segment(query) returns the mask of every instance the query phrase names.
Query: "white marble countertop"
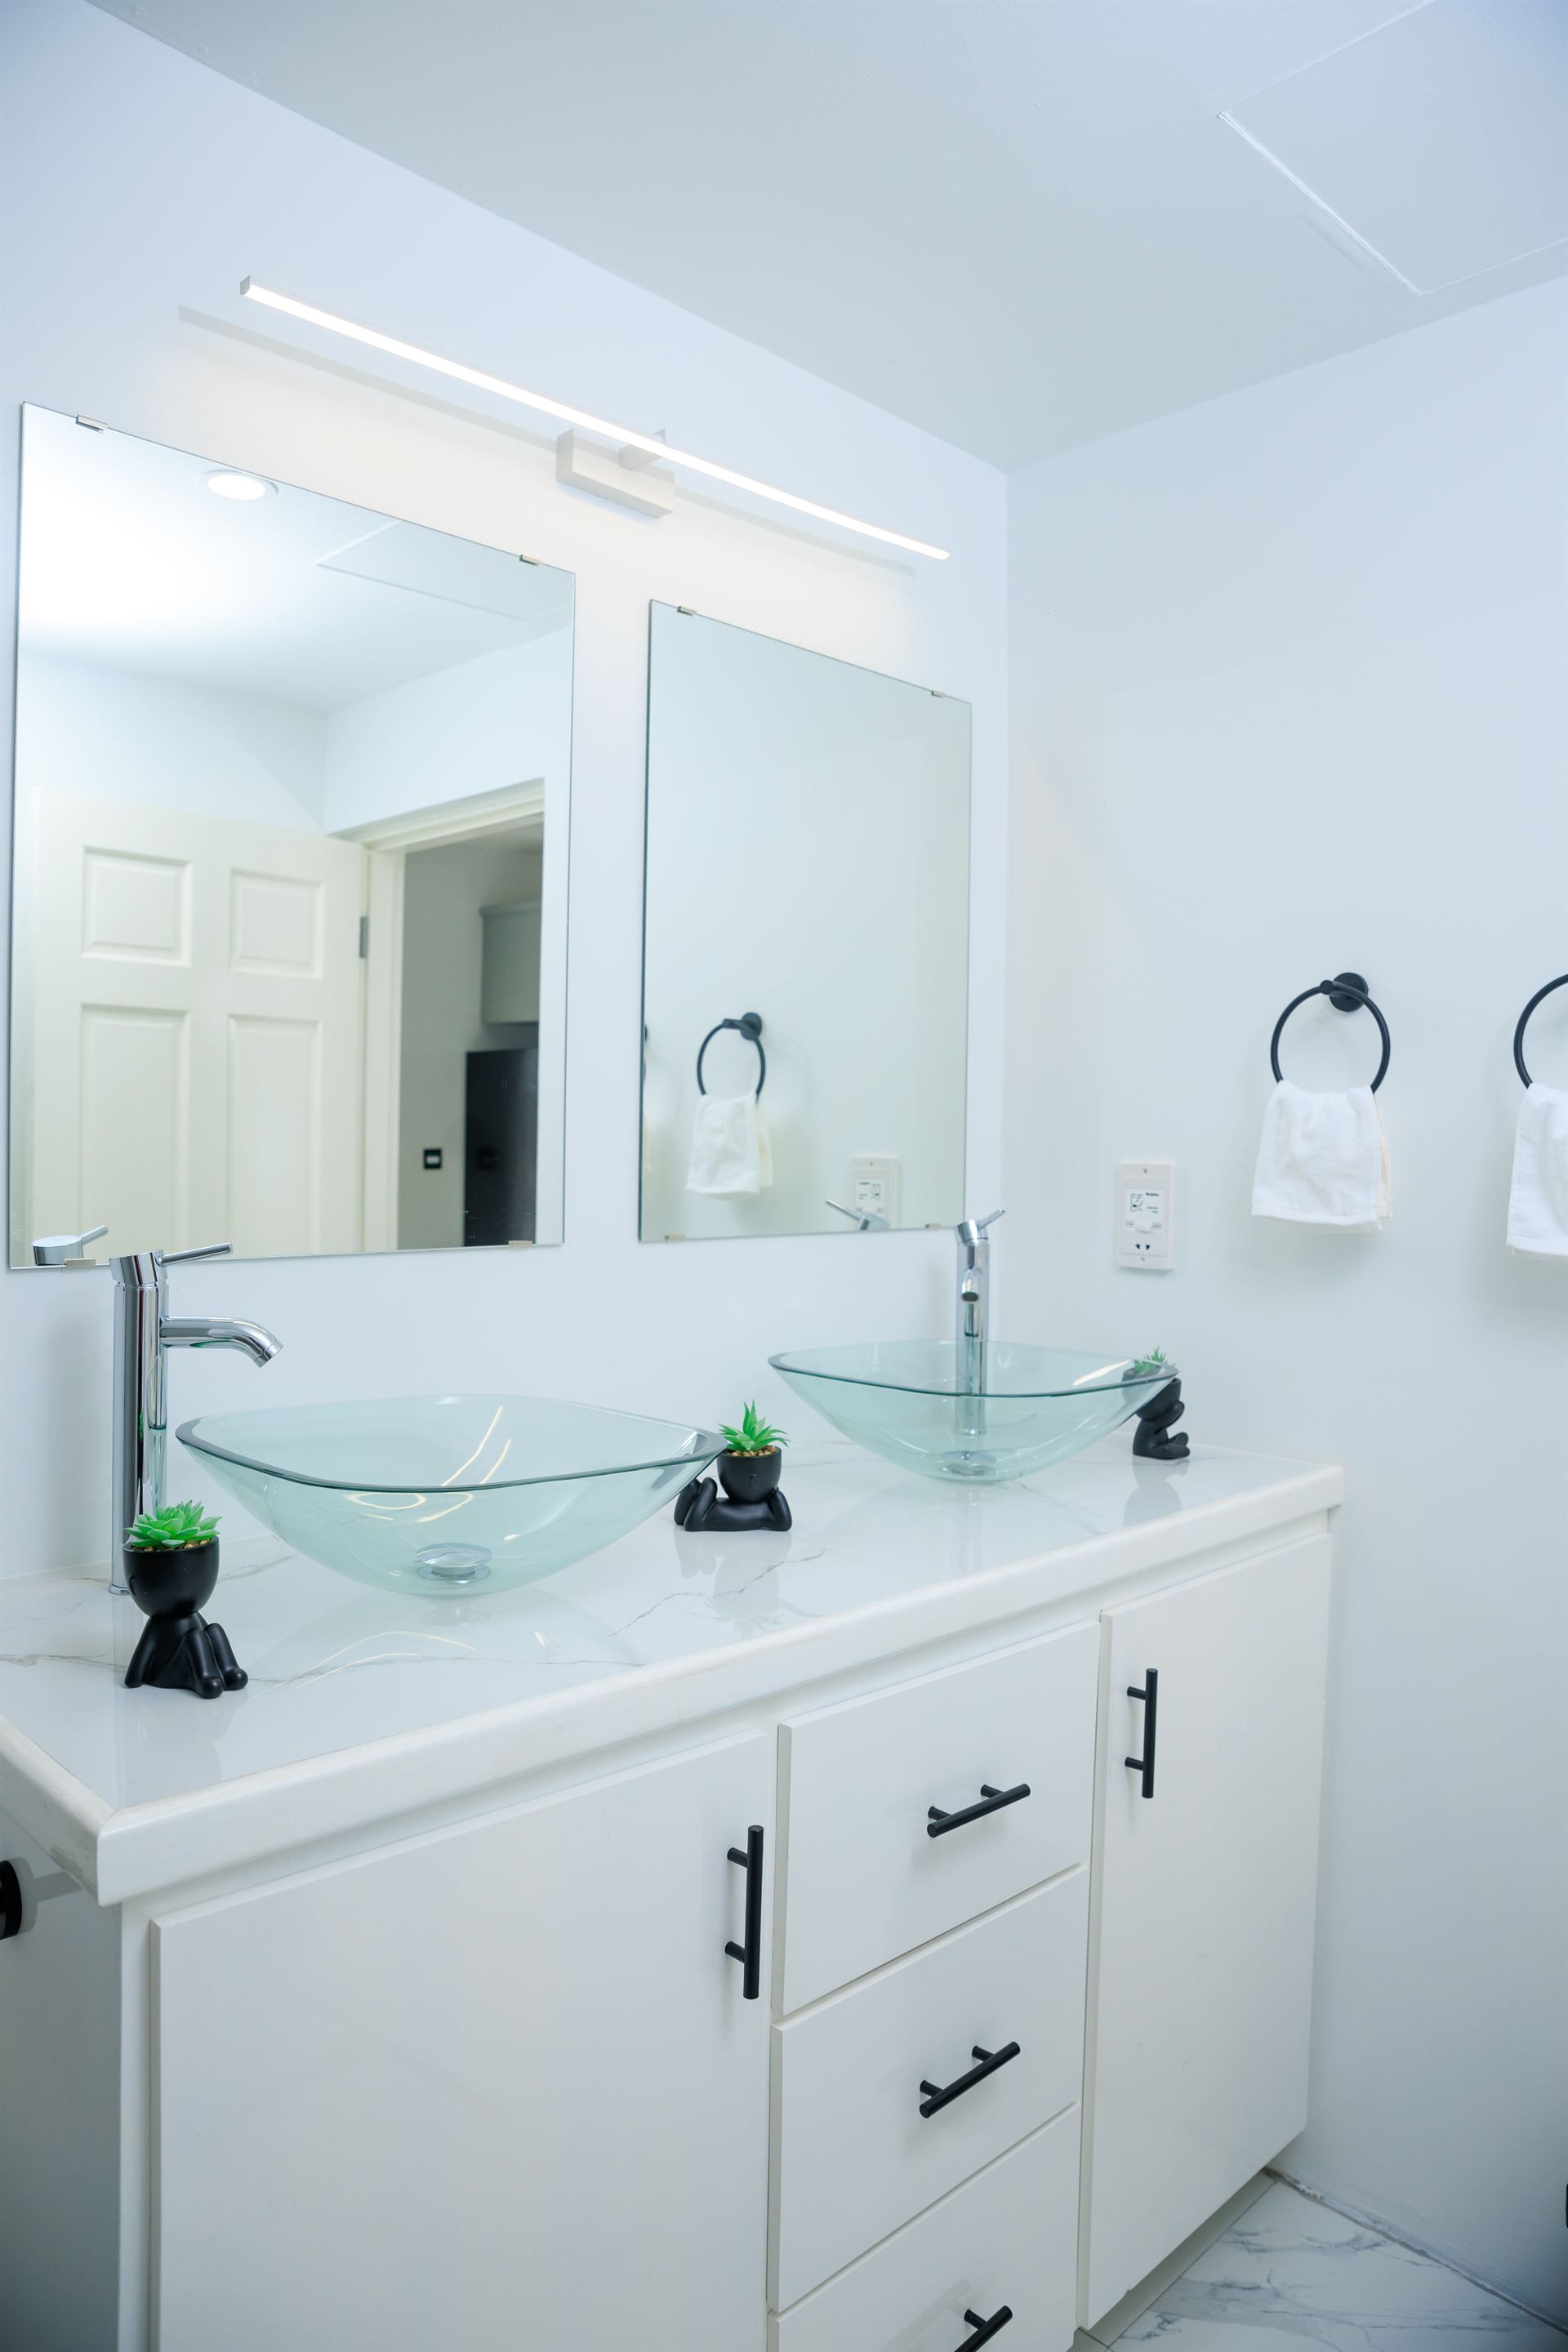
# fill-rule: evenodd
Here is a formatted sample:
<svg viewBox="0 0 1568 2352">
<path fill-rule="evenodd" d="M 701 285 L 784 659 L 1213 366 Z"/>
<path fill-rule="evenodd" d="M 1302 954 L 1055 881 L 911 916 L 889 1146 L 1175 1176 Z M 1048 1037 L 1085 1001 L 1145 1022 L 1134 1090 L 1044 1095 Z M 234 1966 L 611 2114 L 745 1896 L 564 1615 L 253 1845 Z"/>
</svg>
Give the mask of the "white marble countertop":
<svg viewBox="0 0 1568 2352">
<path fill-rule="evenodd" d="M 111 1599 L 101 1577 L 65 1574 L 0 1579 L 0 1806 L 107 1904 L 684 1723 L 1027 1610 L 1068 1602 L 1216 1545 L 1265 1535 L 1341 1500 L 1338 1469 L 1200 1446 L 1180 1465 L 1137 1463 L 1121 1435 L 1049 1473 L 1005 1486 L 963 1491 L 895 1471 L 839 1443 L 793 1450 L 786 1482 L 796 1522 L 791 1535 L 685 1535 L 666 1512 L 593 1557 L 521 1591 L 426 1599 L 370 1589 L 270 1543 L 230 1544 L 209 1614 L 223 1624 L 249 1678 L 247 1689 L 205 1703 L 184 1692 L 122 1688 L 123 1669 L 142 1621 L 129 1599 Z"/>
</svg>

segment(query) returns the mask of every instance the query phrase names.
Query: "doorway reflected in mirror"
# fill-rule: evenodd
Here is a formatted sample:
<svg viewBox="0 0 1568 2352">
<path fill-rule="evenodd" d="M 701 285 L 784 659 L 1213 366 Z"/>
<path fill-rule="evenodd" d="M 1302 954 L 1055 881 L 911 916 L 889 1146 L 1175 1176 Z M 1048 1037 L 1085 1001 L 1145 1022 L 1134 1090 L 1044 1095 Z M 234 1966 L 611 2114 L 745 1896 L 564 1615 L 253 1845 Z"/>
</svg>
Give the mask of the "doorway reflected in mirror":
<svg viewBox="0 0 1568 2352">
<path fill-rule="evenodd" d="M 562 1228 L 565 913 L 573 642 L 572 577 L 490 548 L 32 406 L 25 409 L 16 750 L 10 1263 L 29 1265 L 36 1235 L 108 1224 L 93 1255 L 229 1237 L 240 1255 L 281 1255 L 559 1240 Z"/>
</svg>

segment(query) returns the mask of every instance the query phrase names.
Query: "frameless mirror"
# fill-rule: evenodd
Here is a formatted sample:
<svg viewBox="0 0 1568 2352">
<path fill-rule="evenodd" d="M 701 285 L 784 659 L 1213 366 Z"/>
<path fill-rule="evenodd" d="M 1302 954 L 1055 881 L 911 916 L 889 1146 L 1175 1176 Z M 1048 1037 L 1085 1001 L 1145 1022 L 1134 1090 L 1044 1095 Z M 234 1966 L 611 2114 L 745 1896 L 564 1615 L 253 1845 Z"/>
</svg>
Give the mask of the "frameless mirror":
<svg viewBox="0 0 1568 2352">
<path fill-rule="evenodd" d="M 573 578 L 504 552 L 32 406 L 24 415 L 15 790 L 10 1262 L 71 1256 L 70 1238 L 107 1225 L 87 1255 L 230 1240 L 238 1255 L 276 1255 L 556 1241 L 561 1239 L 567 857 L 573 642 Z"/>
<path fill-rule="evenodd" d="M 653 605 L 650 627 L 645 941 L 641 1230 L 644 1240 L 876 1230 L 954 1223 L 963 1213 L 968 934 L 970 709 L 956 699 L 674 607 Z"/>
</svg>

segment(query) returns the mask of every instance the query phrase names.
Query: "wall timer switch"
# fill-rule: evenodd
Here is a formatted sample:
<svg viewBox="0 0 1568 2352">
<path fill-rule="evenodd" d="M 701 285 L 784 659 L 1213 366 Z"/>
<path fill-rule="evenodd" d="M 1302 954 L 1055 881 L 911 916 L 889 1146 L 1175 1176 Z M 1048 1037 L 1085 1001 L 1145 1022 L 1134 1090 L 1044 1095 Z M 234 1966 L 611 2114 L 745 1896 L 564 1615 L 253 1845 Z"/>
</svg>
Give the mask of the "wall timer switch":
<svg viewBox="0 0 1568 2352">
<path fill-rule="evenodd" d="M 887 1155 L 865 1154 L 851 1159 L 848 1200 L 858 1215 L 876 1214 L 884 1218 L 891 1228 L 900 1223 L 901 1162 L 898 1158 Z"/>
<path fill-rule="evenodd" d="M 1123 1162 L 1117 1171 L 1115 1206 L 1115 1261 L 1118 1266 L 1148 1271 L 1168 1271 L 1173 1266 L 1173 1168 L 1171 1162 Z"/>
</svg>

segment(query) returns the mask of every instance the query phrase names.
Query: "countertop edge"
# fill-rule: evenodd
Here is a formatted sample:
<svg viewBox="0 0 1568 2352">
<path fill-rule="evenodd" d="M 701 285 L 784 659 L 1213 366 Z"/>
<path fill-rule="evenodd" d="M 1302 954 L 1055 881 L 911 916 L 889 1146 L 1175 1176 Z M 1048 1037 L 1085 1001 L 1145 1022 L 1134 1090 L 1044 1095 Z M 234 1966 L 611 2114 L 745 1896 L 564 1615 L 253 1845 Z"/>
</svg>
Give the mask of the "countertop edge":
<svg viewBox="0 0 1568 2352">
<path fill-rule="evenodd" d="M 779 1697 L 793 1688 L 1052 1603 L 1069 1608 L 1076 1594 L 1182 1561 L 1205 1550 L 1266 1535 L 1286 1539 L 1292 1526 L 1323 1516 L 1343 1499 L 1343 1472 L 1337 1465 L 1305 1463 L 1263 1487 L 853 1609 L 728 1646 L 633 1668 L 621 1675 L 237 1778 L 211 1788 L 115 1811 L 8 1722 L 0 1719 L 0 1804 L 105 1906 L 172 1890 L 226 1867 L 242 1866 L 321 1839 L 342 1835 L 749 1704 Z M 1071 1584 L 1072 1562 L 1095 1559 L 1080 1587 Z"/>
<path fill-rule="evenodd" d="M 100 1842 L 114 1815 L 111 1808 L 8 1719 L 0 1717 L 0 1804 L 19 1828 L 91 1893 L 97 1894 Z"/>
</svg>

